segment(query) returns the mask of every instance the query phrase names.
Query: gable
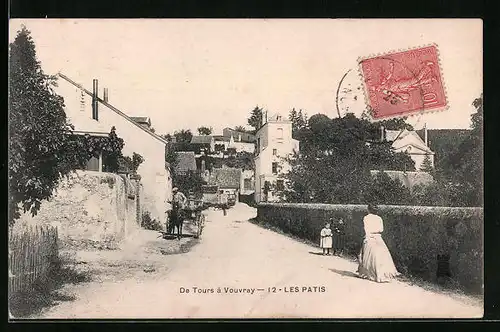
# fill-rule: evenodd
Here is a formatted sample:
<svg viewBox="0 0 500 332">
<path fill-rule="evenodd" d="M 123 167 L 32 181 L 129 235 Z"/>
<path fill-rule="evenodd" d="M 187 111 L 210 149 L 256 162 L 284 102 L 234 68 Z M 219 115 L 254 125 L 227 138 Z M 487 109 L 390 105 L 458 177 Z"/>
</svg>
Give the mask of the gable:
<svg viewBox="0 0 500 332">
<path fill-rule="evenodd" d="M 105 107 L 118 115 L 134 126 L 135 126 L 141 129 L 141 131 L 147 134 L 157 140 L 165 144 L 169 143 L 166 140 L 147 129 L 142 126 L 126 114 L 112 105 L 105 101 L 100 98 L 97 98 L 100 107 L 104 106 Z M 100 128 L 97 130 L 105 130 L 109 132 L 110 128 L 106 129 L 102 128 L 102 126 L 99 122 L 94 120 L 88 116 L 91 113 L 87 112 L 80 112 L 75 110 L 71 110 L 71 114 L 73 118 L 77 119 L 78 123 L 84 126 L 88 126 L 94 128 Z M 88 97 L 92 98 L 92 92 L 84 88 L 82 85 L 75 82 L 65 75 L 61 73 L 58 73 L 58 76 L 63 79 L 62 82 L 71 85 L 73 90 L 76 88 L 78 94 L 78 90 L 82 96 L 85 95 L 88 100 Z M 62 88 L 62 89 L 67 92 L 70 90 Z M 65 95 L 62 96 L 66 99 Z M 87 130 L 86 128 L 81 130 Z M 73 107 L 75 107 L 73 103 Z"/>
<path fill-rule="evenodd" d="M 430 149 L 426 149 L 419 145 L 409 144 L 405 144 L 407 145 L 403 145 L 396 147 L 398 148 L 392 147 L 398 152 L 403 152 L 407 151 L 408 148 L 411 148 L 411 151 L 407 152 L 410 154 L 419 154 L 417 153 L 426 154 L 435 154 Z"/>
<path fill-rule="evenodd" d="M 406 147 L 410 146 L 424 152 L 429 153 L 433 153 L 430 148 L 425 145 L 425 143 L 416 132 L 412 131 L 404 131 L 399 134 L 399 131 L 391 131 L 390 135 L 392 139 L 398 138 L 392 142 L 392 147 L 396 150 L 400 150 Z M 386 139 L 389 140 L 389 138 Z"/>
</svg>

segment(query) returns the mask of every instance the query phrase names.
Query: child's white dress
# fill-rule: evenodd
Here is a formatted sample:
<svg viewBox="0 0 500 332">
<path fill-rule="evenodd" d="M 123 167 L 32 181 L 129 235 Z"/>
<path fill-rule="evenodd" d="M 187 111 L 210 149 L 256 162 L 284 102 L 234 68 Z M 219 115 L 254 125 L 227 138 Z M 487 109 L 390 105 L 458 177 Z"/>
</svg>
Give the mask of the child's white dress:
<svg viewBox="0 0 500 332">
<path fill-rule="evenodd" d="M 323 248 L 332 248 L 332 230 L 327 228 L 323 228 L 321 231 L 320 235 L 321 235 L 320 243 L 320 247 Z"/>
</svg>

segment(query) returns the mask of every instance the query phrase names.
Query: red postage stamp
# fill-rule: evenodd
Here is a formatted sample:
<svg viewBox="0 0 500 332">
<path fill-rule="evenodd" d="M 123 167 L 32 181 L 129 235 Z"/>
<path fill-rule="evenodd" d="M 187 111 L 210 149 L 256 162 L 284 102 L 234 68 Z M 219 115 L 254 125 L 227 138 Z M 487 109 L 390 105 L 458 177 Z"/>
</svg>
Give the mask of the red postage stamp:
<svg viewBox="0 0 500 332">
<path fill-rule="evenodd" d="M 365 89 L 368 107 L 372 116 L 375 120 L 397 117 L 402 117 L 424 112 L 441 110 L 448 107 L 438 56 L 438 51 L 435 45 L 399 52 L 381 55 L 360 60 L 360 68 Z"/>
</svg>

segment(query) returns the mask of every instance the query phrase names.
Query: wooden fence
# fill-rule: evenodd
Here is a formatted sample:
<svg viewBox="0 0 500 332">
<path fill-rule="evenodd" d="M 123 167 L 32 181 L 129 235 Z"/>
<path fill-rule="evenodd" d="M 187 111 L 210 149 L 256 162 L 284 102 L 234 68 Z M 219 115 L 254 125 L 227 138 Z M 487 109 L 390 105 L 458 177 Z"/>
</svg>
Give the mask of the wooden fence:
<svg viewBox="0 0 500 332">
<path fill-rule="evenodd" d="M 44 227 L 38 226 L 17 234 L 9 233 L 9 294 L 28 291 L 32 290 L 36 282 L 45 280 L 49 275 L 52 265 L 58 257 L 58 235 L 57 228 L 48 226 Z"/>
</svg>

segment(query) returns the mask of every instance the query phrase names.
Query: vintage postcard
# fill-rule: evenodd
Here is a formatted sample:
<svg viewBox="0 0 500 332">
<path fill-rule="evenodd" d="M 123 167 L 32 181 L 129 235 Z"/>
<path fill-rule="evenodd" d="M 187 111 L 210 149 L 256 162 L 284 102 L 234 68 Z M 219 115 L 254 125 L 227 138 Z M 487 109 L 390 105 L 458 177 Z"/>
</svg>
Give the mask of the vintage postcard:
<svg viewBox="0 0 500 332">
<path fill-rule="evenodd" d="M 483 116 L 482 21 L 478 19 L 251 19 L 247 20 L 155 19 L 12 19 L 9 28 L 9 319 L 152 319 L 357 318 L 478 318 L 483 316 L 483 192 L 482 135 Z"/>
</svg>

